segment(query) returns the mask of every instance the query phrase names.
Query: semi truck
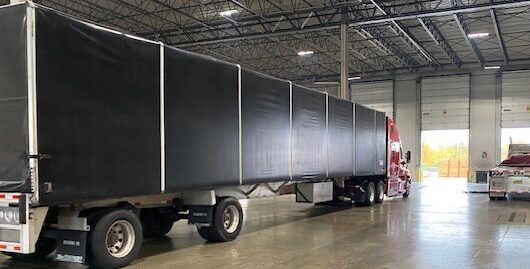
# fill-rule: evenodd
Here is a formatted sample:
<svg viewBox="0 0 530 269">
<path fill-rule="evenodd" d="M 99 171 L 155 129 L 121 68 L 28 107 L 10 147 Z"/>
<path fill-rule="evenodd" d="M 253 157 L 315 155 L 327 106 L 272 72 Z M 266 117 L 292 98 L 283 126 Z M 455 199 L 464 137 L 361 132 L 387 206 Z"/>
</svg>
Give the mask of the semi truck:
<svg viewBox="0 0 530 269">
<path fill-rule="evenodd" d="M 297 202 L 322 203 L 333 201 L 352 201 L 359 206 L 381 203 L 385 197 L 408 196 L 410 192 L 410 174 L 406 167 L 410 159 L 410 152 L 404 153 L 396 124 L 381 112 L 282 80 L 243 68 L 239 65 L 200 55 L 91 23 L 30 2 L 0 7 L 0 160 L 0 252 L 18 259 L 44 257 L 54 252 L 56 260 L 90 265 L 97 268 L 119 268 L 130 264 L 139 253 L 143 238 L 164 236 L 179 219 L 197 226 L 198 234 L 208 241 L 223 242 L 234 240 L 240 233 L 244 216 L 238 199 L 279 193 L 293 185 Z"/>
<path fill-rule="evenodd" d="M 517 195 L 526 195 L 530 194 L 530 144 L 510 144 L 509 146 L 507 158 L 501 162 L 498 166 L 489 171 L 489 196 L 490 200 L 506 200 L 508 194 Z"/>
</svg>

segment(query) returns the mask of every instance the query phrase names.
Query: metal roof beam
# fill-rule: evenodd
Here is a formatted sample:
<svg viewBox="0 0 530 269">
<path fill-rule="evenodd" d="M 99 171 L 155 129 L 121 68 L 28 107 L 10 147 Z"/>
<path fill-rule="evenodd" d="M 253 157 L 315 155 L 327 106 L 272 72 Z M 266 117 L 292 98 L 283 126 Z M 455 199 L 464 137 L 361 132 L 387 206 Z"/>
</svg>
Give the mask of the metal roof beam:
<svg viewBox="0 0 530 269">
<path fill-rule="evenodd" d="M 504 61 L 507 65 L 509 62 L 509 58 L 508 54 L 507 49 L 504 42 L 501 31 L 500 30 L 498 21 L 495 10 L 491 9 L 490 11 L 490 15 L 493 23 L 494 29 L 496 34 L 500 49 L 501 49 L 503 55 Z"/>
<path fill-rule="evenodd" d="M 390 20 L 391 24 L 397 29 L 397 34 L 404 38 L 406 43 L 411 45 L 418 50 L 421 54 L 427 61 L 432 63 L 436 65 L 436 66 L 440 66 L 439 64 L 433 56 L 415 40 L 411 34 L 407 31 L 404 28 L 401 24 L 394 20 Z M 388 12 L 378 3 L 374 0 L 370 0 L 370 1 L 383 15 L 388 16 L 389 12 Z"/>
<path fill-rule="evenodd" d="M 446 57 L 450 59 L 452 63 L 458 67 L 460 67 L 462 63 L 461 59 L 457 55 L 446 40 L 438 28 L 432 21 L 430 18 L 418 18 L 418 20 L 424 29 L 431 38 L 440 48 L 442 52 Z"/>
<path fill-rule="evenodd" d="M 469 32 L 468 27 L 466 23 L 462 17 L 457 14 L 453 14 L 453 17 L 457 24 L 462 34 L 464 39 L 468 45 L 475 55 L 481 66 L 484 66 L 484 59 L 478 47 L 474 41 L 468 37 Z"/>
<path fill-rule="evenodd" d="M 356 18 L 352 19 L 348 19 L 349 26 L 359 26 L 383 23 L 394 21 L 409 20 L 415 20 L 419 18 L 423 18 L 441 16 L 451 16 L 455 14 L 470 13 L 500 8 L 509 8 L 530 6 L 530 1 L 513 0 L 500 3 L 491 2 L 478 4 L 471 4 L 464 6 L 456 6 L 445 8 L 440 8 L 429 10 L 425 10 L 386 15 L 368 17 L 360 19 Z M 234 34 L 221 37 L 204 38 L 200 40 L 177 43 L 177 45 L 184 46 L 203 44 L 207 44 L 248 39 L 256 39 L 289 34 L 295 34 L 321 30 L 339 29 L 341 21 L 336 21 L 323 24 L 311 25 L 307 25 L 302 29 L 296 26 L 282 29 L 278 29 L 266 31 L 241 34 Z M 265 22 L 260 21 L 245 23 L 241 23 L 237 25 L 230 24 L 230 26 L 224 27 L 220 26 L 213 29 L 209 29 L 199 28 L 192 30 L 185 28 L 188 34 L 203 34 L 214 31 L 220 31 L 232 29 L 240 27 L 249 27 L 257 25 L 261 25 Z M 175 33 L 171 30 L 160 31 L 161 34 L 168 37 L 180 34 Z M 149 36 L 153 34 L 152 32 L 138 33 L 142 36 Z M 280 17 L 274 17 L 274 23 L 275 25 Z M 336 13 L 340 13 L 335 6 L 333 8 Z M 332 14 L 326 13 L 325 17 Z M 317 15 L 312 16 L 317 18 Z"/>
</svg>

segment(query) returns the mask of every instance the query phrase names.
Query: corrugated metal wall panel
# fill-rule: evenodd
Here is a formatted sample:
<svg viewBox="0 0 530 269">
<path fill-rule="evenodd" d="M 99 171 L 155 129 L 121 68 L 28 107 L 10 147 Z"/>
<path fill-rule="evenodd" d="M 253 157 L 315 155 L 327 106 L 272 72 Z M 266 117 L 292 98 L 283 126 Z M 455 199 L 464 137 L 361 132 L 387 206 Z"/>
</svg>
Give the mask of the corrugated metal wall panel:
<svg viewBox="0 0 530 269">
<path fill-rule="evenodd" d="M 393 104 L 393 83 L 392 79 L 387 81 L 352 83 L 351 86 L 351 94 L 352 100 L 356 103 L 358 103 L 379 111 L 385 112 L 386 115 L 393 118 L 394 105 Z"/>
<path fill-rule="evenodd" d="M 502 94 L 501 125 L 503 128 L 530 127 L 530 71 L 522 71 L 518 72 L 504 72 L 502 75 Z"/>
<path fill-rule="evenodd" d="M 439 130 L 462 129 L 469 129 L 469 124 L 470 80 L 469 75 L 460 75 L 458 76 L 451 76 L 427 78 L 422 79 L 421 86 L 421 110 L 422 130 Z"/>
</svg>

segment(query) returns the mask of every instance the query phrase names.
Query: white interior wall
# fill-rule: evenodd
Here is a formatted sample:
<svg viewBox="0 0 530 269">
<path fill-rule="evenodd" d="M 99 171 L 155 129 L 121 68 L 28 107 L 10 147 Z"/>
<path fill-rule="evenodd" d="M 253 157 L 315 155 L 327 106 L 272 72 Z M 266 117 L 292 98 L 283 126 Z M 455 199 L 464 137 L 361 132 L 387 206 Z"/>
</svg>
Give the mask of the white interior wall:
<svg viewBox="0 0 530 269">
<path fill-rule="evenodd" d="M 500 79 L 497 72 L 493 72 L 481 70 L 479 71 L 469 71 L 471 81 L 470 90 L 471 94 L 470 107 L 470 163 L 471 179 L 474 179 L 474 171 L 479 170 L 487 170 L 496 165 L 496 158 L 500 153 Z M 420 167 L 421 132 L 420 91 L 421 84 L 416 82 L 421 79 L 421 75 L 405 75 L 395 77 L 394 95 L 396 119 L 403 144 L 404 150 L 410 150 L 413 156 L 412 161 L 409 167 L 415 179 Z M 483 158 L 483 152 L 486 152 L 487 156 Z"/>
<path fill-rule="evenodd" d="M 400 76 L 395 80 L 394 87 L 394 101 L 395 119 L 403 145 L 403 150 L 406 151 L 410 150 L 412 154 L 411 162 L 409 166 L 413 179 L 416 179 L 417 172 L 420 162 L 420 113 L 417 77 L 413 76 Z"/>
<path fill-rule="evenodd" d="M 498 158 L 497 148 L 500 148 L 500 138 L 498 135 L 500 132 L 500 123 L 499 103 L 500 101 L 497 95 L 498 76 L 494 73 L 488 72 L 477 73 L 472 73 L 471 80 L 471 95 L 470 118 L 469 160 L 470 168 L 470 181 L 474 182 L 475 178 L 475 171 L 488 170 L 495 166 Z"/>
</svg>

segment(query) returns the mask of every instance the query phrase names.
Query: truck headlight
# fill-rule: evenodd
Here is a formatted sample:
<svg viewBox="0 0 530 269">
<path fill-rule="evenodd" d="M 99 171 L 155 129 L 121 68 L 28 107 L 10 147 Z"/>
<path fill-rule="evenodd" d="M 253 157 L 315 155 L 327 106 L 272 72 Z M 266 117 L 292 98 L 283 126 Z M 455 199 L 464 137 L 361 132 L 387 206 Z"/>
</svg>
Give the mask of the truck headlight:
<svg viewBox="0 0 530 269">
<path fill-rule="evenodd" d="M 14 225 L 19 224 L 20 219 L 19 216 L 19 209 L 14 207 L 1 207 L 0 210 L 0 224 L 9 224 Z"/>
</svg>

